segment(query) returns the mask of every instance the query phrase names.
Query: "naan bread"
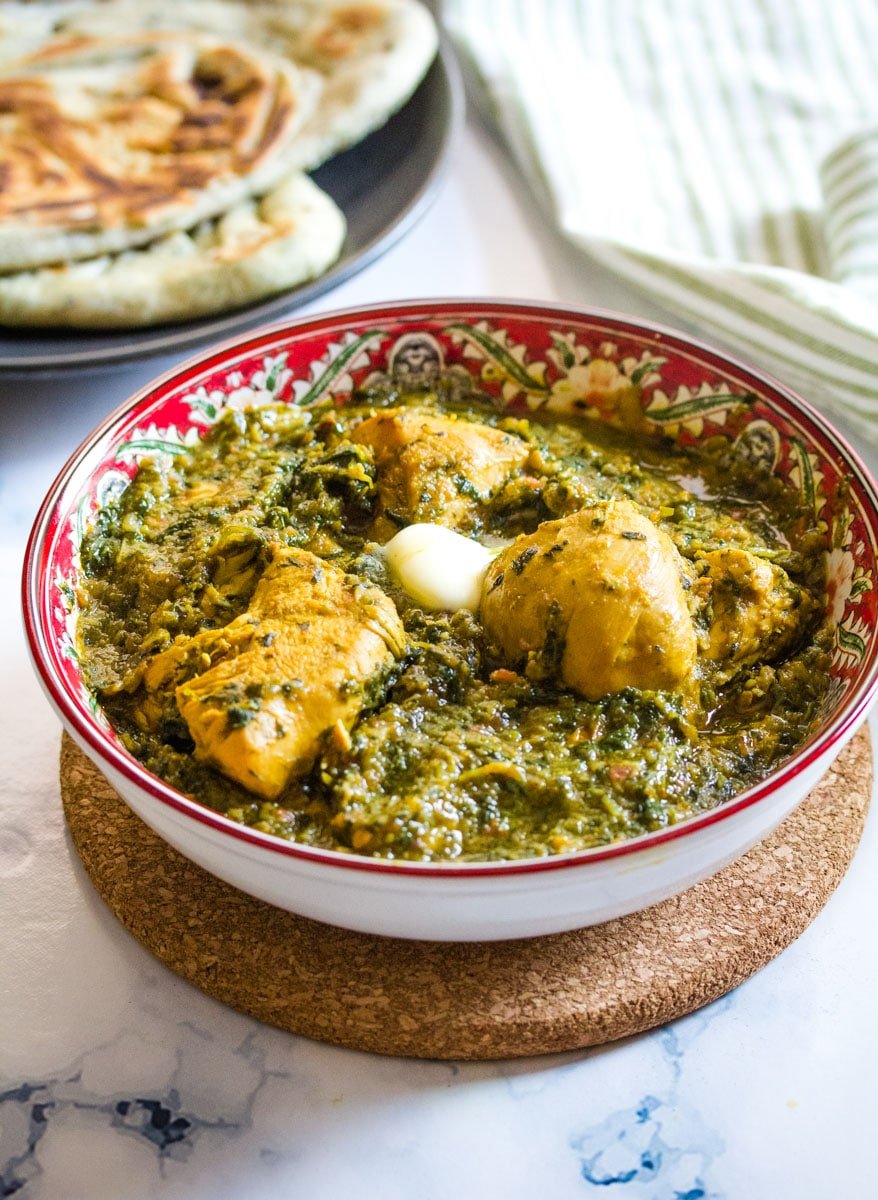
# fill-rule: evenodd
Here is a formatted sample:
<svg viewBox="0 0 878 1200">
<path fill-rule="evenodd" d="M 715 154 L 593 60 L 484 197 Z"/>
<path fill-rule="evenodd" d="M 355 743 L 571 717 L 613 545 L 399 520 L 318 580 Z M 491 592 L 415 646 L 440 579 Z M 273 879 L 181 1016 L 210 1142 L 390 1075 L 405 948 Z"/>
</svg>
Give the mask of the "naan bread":
<svg viewBox="0 0 878 1200">
<path fill-rule="evenodd" d="M 191 226 L 272 185 L 288 170 L 282 156 L 314 108 L 320 86 L 317 73 L 304 72 L 262 48 L 191 32 L 148 31 L 112 37 L 57 35 L 5 67 L 0 82 L 0 272 L 83 258 L 145 244 L 167 231 Z"/>
<path fill-rule="evenodd" d="M 316 109 L 294 141 L 293 154 L 296 166 L 309 171 L 378 128 L 407 101 L 428 70 L 438 46 L 437 28 L 429 12 L 416 0 L 366 0 L 344 3 L 328 3 L 324 0 L 301 0 L 291 3 L 253 4 L 254 17 L 262 22 L 267 41 L 275 42 L 294 62 L 319 72 L 324 84 Z"/>
<path fill-rule="evenodd" d="M 309 171 L 342 149 L 357 142 L 384 123 L 407 100 L 428 69 L 437 49 L 437 31 L 432 17 L 418 0 L 50 0 L 38 3 L 0 5 L 0 58 L 4 39 L 30 46 L 59 33 L 112 37 L 120 31 L 183 29 L 230 39 L 239 38 L 269 50 L 320 74 L 324 85 L 314 113 L 304 126 L 286 165 Z M 21 11 L 20 20 L 3 11 L 4 7 Z"/>
<path fill-rule="evenodd" d="M 202 224 L 191 233 L 175 232 L 140 250 L 131 250 L 118 255 L 0 277 L 0 324 L 23 326 L 68 326 L 84 328 L 134 327 L 199 317 L 233 309 L 284 290 L 322 274 L 338 256 L 345 236 L 345 218 L 334 202 L 305 175 L 291 175 L 260 200 L 241 202 L 220 218 Z"/>
<path fill-rule="evenodd" d="M 289 173 L 311 169 L 380 126 L 410 96 L 434 58 L 438 37 L 432 16 L 415 0 L 41 0 L 25 3 L 0 3 L 0 322 L 5 324 L 122 327 L 185 319 L 233 308 L 302 282 L 325 269 L 337 257 L 344 234 L 343 218 L 331 201 L 301 179 L 269 191 Z M 294 232 L 283 227 L 291 210 L 297 222 Z M 246 224 L 250 232 L 245 238 L 232 233 Z"/>
</svg>

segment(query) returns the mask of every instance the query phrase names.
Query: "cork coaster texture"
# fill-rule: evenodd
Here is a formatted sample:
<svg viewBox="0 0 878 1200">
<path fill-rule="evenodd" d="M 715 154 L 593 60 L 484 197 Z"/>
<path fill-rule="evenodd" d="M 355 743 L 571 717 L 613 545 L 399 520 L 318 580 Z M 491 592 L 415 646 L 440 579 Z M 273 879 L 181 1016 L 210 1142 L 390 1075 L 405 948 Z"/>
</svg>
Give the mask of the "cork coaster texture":
<svg viewBox="0 0 878 1200">
<path fill-rule="evenodd" d="M 253 1017 L 291 1032 L 353 1048 L 394 1055 L 469 1060 L 529 1056 L 602 1044 L 668 1022 L 718 998 L 769 962 L 805 930 L 840 882 L 860 839 L 871 793 L 872 757 L 868 733 L 862 729 L 817 788 L 773 834 L 733 865 L 674 899 L 607 924 L 544 938 L 495 943 L 443 944 L 389 939 L 337 929 L 276 909 L 218 880 L 174 851 L 130 811 L 94 766 L 65 735 L 61 753 L 61 792 L 72 841 L 97 891 L 126 928 L 164 964 L 209 995 Z"/>
</svg>

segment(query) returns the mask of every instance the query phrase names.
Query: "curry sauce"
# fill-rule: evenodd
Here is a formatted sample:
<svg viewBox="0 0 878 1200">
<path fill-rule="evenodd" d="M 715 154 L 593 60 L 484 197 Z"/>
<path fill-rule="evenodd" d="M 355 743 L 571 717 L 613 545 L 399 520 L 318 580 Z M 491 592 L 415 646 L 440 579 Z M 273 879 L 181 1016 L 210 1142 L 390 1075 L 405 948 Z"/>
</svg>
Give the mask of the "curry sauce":
<svg viewBox="0 0 878 1200">
<path fill-rule="evenodd" d="M 829 682 L 828 636 L 823 626 L 824 542 L 797 492 L 739 459 L 725 438 L 688 450 L 572 416 L 507 417 L 486 397 L 385 391 L 362 394 L 345 407 L 280 405 L 225 413 L 193 449 L 144 460 L 127 489 L 99 512 L 82 545 L 83 587 L 78 641 L 87 680 L 129 751 L 174 787 L 235 820 L 283 838 L 364 855 L 413 860 L 492 860 L 549 855 L 603 845 L 674 824 L 723 802 L 769 772 L 807 739 Z M 445 525 L 491 549 L 479 610 L 433 611 L 413 599 L 393 575 L 381 548 L 395 532 L 418 521 Z"/>
</svg>

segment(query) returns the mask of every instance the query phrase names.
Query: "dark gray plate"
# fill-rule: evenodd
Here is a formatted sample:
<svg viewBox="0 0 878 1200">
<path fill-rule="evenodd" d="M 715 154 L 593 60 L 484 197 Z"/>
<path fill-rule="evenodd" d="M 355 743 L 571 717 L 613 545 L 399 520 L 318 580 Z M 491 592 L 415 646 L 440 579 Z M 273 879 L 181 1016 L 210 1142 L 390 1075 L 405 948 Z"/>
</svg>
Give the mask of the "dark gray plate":
<svg viewBox="0 0 878 1200">
<path fill-rule="evenodd" d="M 409 102 L 381 128 L 357 145 L 332 159 L 313 174 L 314 180 L 334 198 L 346 215 L 348 228 L 340 259 L 319 279 L 243 309 L 195 321 L 128 331 L 0 330 L 0 372 L 4 376 L 61 374 L 73 369 L 96 370 L 130 360 L 202 346 L 277 319 L 332 288 L 359 271 L 385 252 L 417 222 L 434 198 L 442 166 L 463 113 L 463 93 L 456 65 L 447 45 L 443 49 Z"/>
</svg>

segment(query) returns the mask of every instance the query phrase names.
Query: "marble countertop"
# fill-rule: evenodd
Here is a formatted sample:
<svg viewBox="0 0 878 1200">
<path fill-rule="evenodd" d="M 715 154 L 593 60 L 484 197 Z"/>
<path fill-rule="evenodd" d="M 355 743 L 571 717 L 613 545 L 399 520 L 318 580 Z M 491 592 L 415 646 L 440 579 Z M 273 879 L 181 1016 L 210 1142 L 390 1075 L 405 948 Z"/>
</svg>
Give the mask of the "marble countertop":
<svg viewBox="0 0 878 1200">
<path fill-rule="evenodd" d="M 707 1009 L 655 1032 L 604 1049 L 535 1060 L 475 1065 L 392 1060 L 320 1045 L 266 1028 L 201 995 L 162 967 L 119 926 L 92 890 L 64 832 L 56 777 L 60 727 L 31 674 L 20 630 L 17 586 L 24 541 L 42 494 L 69 452 L 109 409 L 174 360 L 154 360 L 98 376 L 0 384 L 0 626 L 2 642 L 0 821 L 0 1195 L 40 1200 L 199 1200 L 357 1197 L 361 1200 L 620 1196 L 640 1200 L 867 1198 L 878 1194 L 867 1150 L 872 1134 L 872 1090 L 877 1071 L 878 940 L 874 935 L 878 871 L 878 820 L 870 821 L 852 869 L 825 910 L 803 937 L 758 976 Z M 681 325 L 587 263 L 548 229 L 501 150 L 473 121 L 465 129 L 442 193 L 422 222 L 384 258 L 319 302 L 323 309 L 387 299 L 436 295 L 487 294 L 599 305 Z"/>
</svg>

